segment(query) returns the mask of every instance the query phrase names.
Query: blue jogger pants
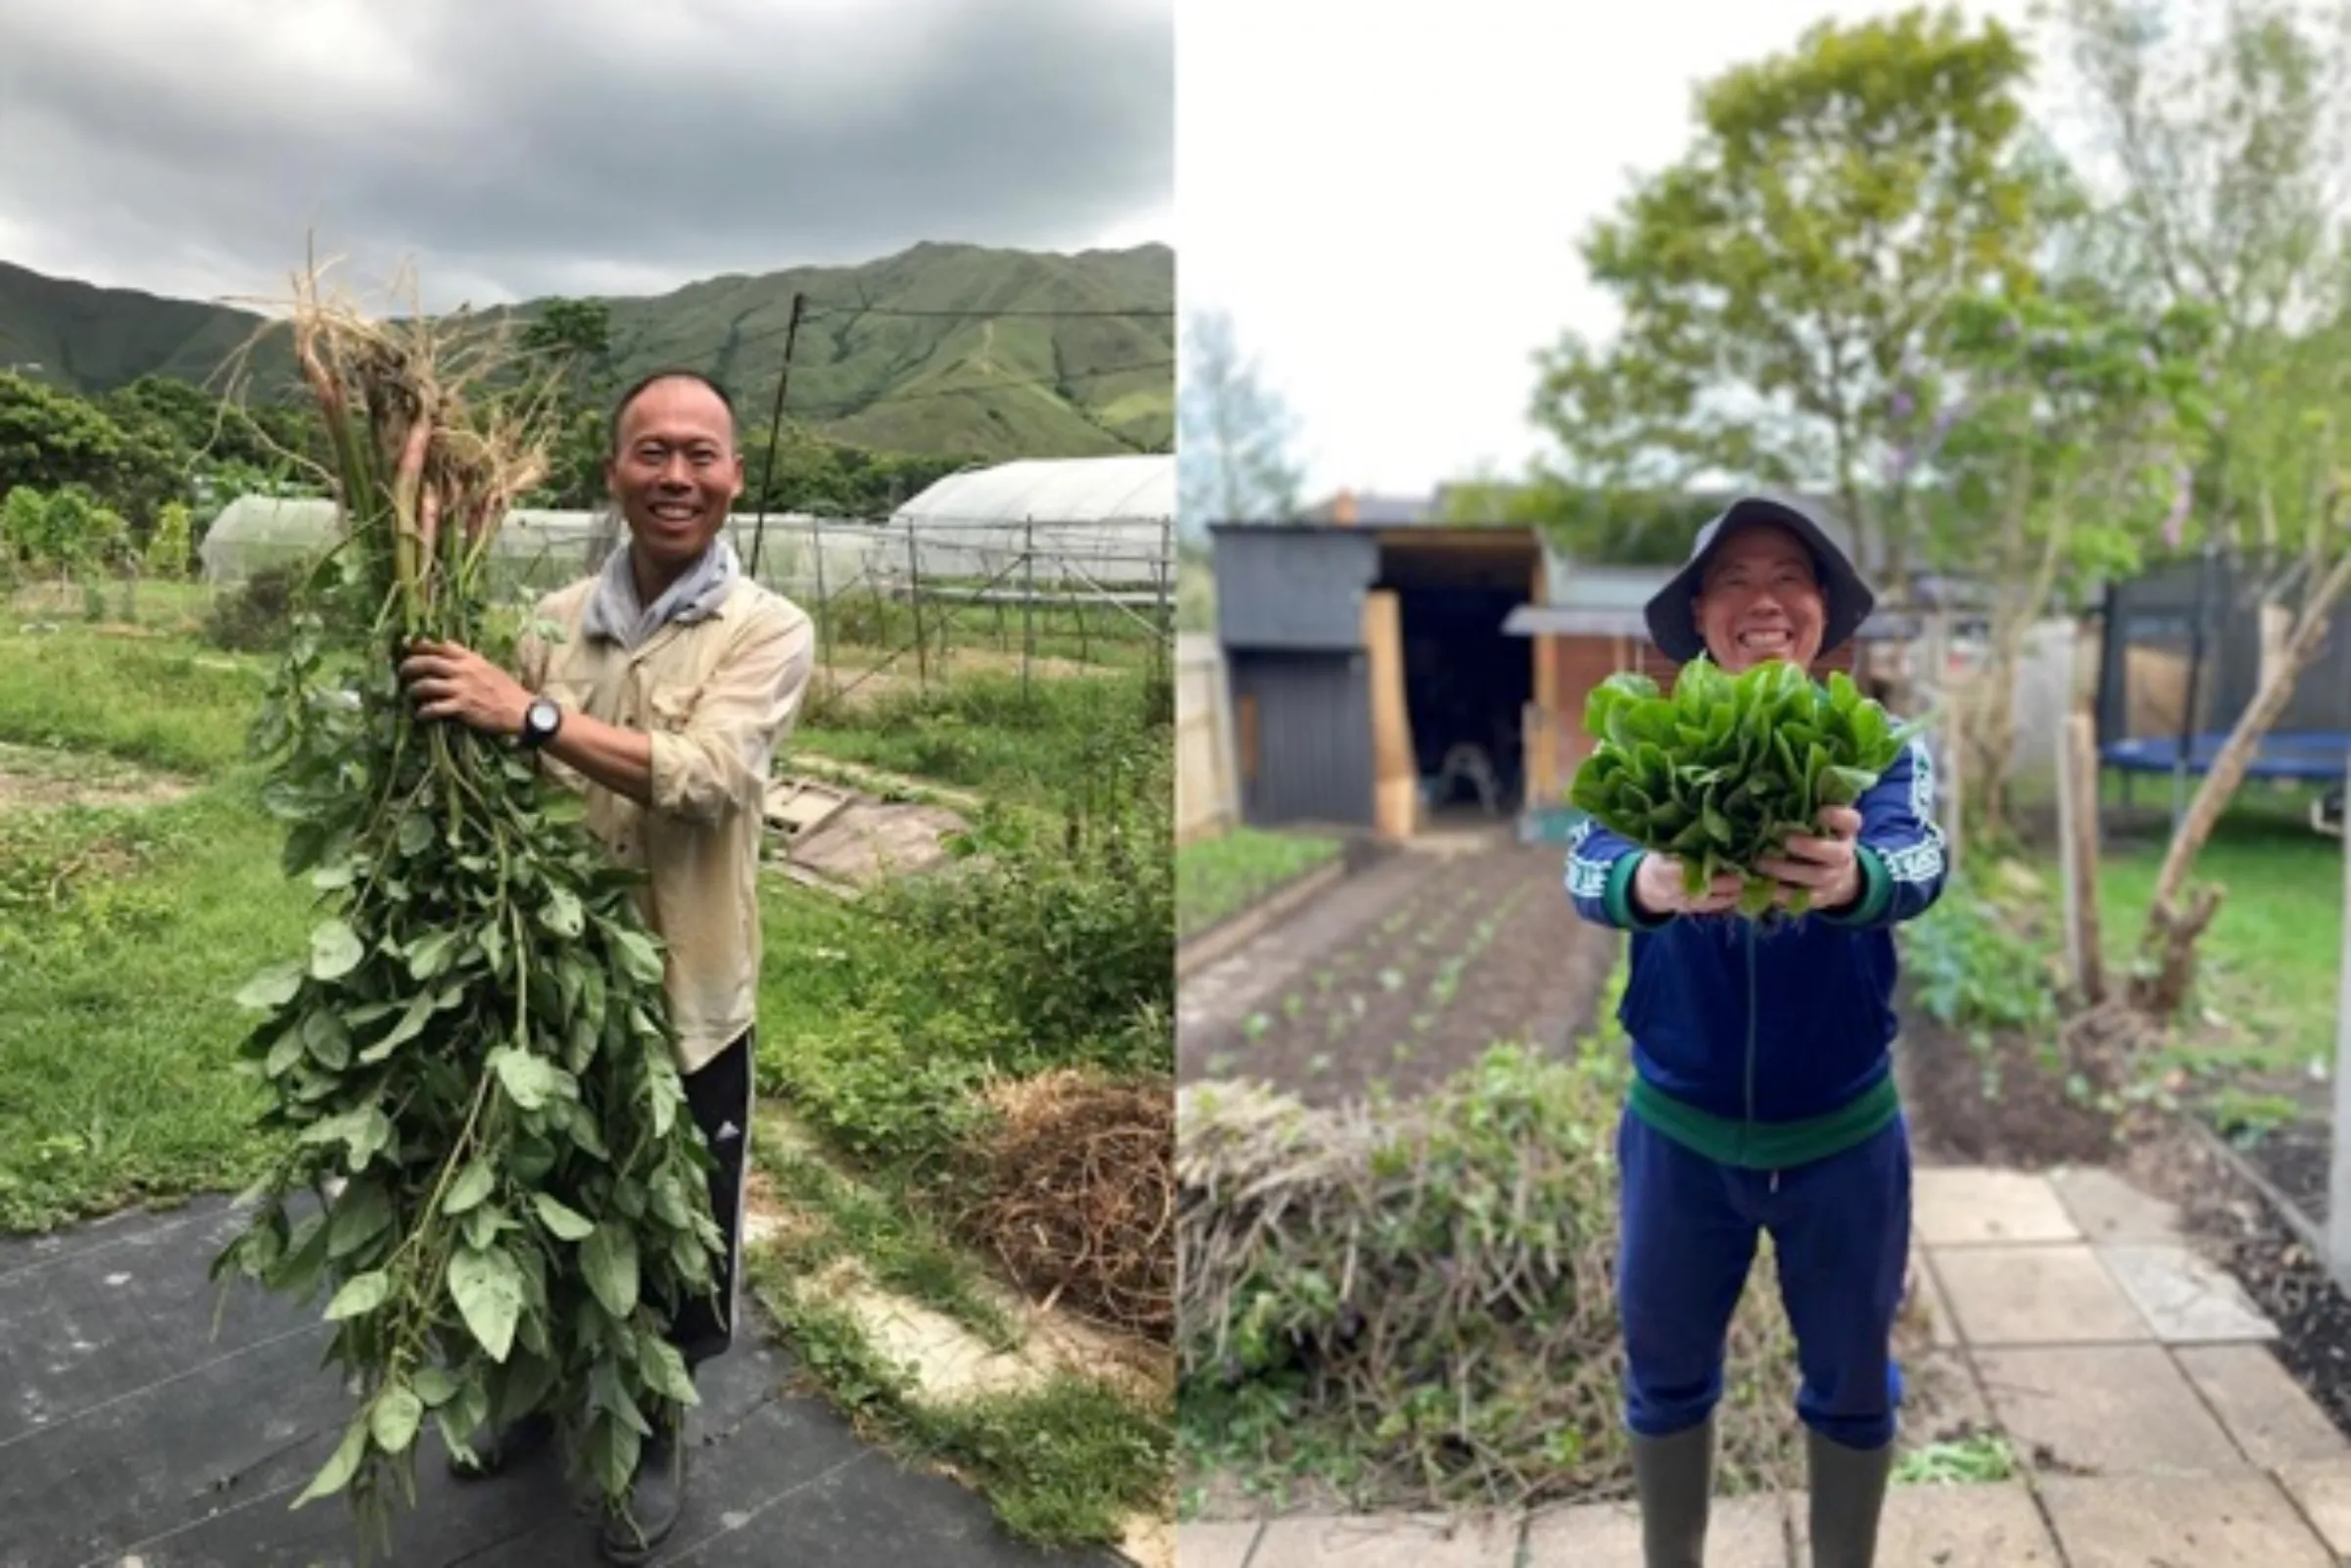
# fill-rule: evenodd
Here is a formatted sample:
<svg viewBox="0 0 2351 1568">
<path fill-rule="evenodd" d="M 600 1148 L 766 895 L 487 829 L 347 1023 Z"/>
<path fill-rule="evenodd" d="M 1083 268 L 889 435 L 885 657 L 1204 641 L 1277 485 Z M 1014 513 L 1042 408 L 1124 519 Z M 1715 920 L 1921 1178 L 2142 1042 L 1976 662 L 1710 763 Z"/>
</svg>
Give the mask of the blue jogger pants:
<svg viewBox="0 0 2351 1568">
<path fill-rule="evenodd" d="M 1703 1422 L 1720 1399 L 1726 1333 L 1764 1231 L 1774 1239 L 1784 1303 L 1798 1345 L 1799 1419 L 1832 1441 L 1860 1449 L 1881 1447 L 1895 1436 L 1899 1385 L 1890 1346 L 1908 1258 L 1912 1166 L 1905 1120 L 1899 1118 L 1851 1150 L 1778 1173 L 1718 1164 L 1657 1132 L 1627 1111 L 1618 1130 L 1621 1228 L 1616 1286 L 1628 1355 L 1627 1422 L 1635 1434 L 1661 1438 Z"/>
</svg>

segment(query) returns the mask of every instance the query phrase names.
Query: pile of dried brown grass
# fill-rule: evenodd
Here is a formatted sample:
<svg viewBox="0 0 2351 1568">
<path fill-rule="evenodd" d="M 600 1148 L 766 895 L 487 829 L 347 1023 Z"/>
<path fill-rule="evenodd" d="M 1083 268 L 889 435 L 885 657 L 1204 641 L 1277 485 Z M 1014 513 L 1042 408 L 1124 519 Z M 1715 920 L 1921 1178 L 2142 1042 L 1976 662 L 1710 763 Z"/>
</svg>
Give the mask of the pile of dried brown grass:
<svg viewBox="0 0 2351 1568">
<path fill-rule="evenodd" d="M 1176 1304 L 1173 1091 L 1164 1081 L 1115 1081 L 1076 1069 L 1058 1069 L 1003 1087 L 994 1097 L 1000 1119 L 981 1159 L 983 1195 L 966 1217 L 966 1225 L 993 1249 L 1019 1285 L 1049 1307 L 1062 1307 L 1090 1321 L 1160 1344 L 1172 1338 Z"/>
<path fill-rule="evenodd" d="M 1621 1048 L 1599 1042 L 1570 1064 L 1502 1048 L 1423 1101 L 1385 1110 L 1311 1108 L 1260 1084 L 1187 1085 L 1178 1100 L 1179 1358 L 1187 1404 L 1197 1412 L 1249 1407 L 1248 1386 L 1263 1388 L 1288 1415 L 1271 1438 L 1233 1436 L 1256 1452 L 1223 1452 L 1223 1463 L 1271 1469 L 1295 1461 L 1310 1431 L 1319 1451 L 1342 1450 L 1358 1461 L 1357 1503 L 1389 1507 L 1518 1504 L 1629 1494 L 1629 1459 L 1621 1426 L 1621 1336 L 1611 1280 L 1615 1249 L 1613 1127 L 1622 1090 Z M 1794 1367 L 1772 1269 L 1757 1268 L 1732 1331 L 1718 1467 L 1726 1491 L 1779 1485 L 1795 1473 Z"/>
</svg>

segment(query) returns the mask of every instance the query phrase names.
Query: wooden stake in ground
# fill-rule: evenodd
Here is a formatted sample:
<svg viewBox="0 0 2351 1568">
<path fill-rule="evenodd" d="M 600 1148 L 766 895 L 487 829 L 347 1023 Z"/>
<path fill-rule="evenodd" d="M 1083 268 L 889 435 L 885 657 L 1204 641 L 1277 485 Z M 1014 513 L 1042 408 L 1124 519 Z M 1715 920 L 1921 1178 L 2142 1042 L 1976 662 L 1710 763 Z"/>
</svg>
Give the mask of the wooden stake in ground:
<svg viewBox="0 0 2351 1568">
<path fill-rule="evenodd" d="M 2330 1159 L 2327 1265 L 2337 1286 L 2351 1292 L 2351 1142 L 2344 1129 L 2351 1126 L 2351 836 L 2342 841 L 2345 870 L 2345 909 L 2339 964 L 2339 987 Z"/>
<path fill-rule="evenodd" d="M 2092 722 L 2087 713 L 2069 714 L 2058 747 L 2058 804 L 2068 970 L 2077 994 L 2085 1004 L 2094 1006 L 2104 1000 L 2106 989 L 2101 957 L 2097 890 L 2098 832 L 2096 754 Z"/>
<path fill-rule="evenodd" d="M 2200 887 L 2181 906 L 2188 872 L 2249 769 L 2259 745 L 2290 700 L 2300 673 L 2316 656 L 2328 631 L 2334 606 L 2351 587 L 2351 550 L 2347 550 L 2309 592 L 2280 655 L 2263 673 L 2259 688 L 2205 776 L 2172 840 L 2160 869 L 2140 947 L 2144 962 L 2131 983 L 2132 1006 L 2153 1017 L 2167 1017 L 2183 1004 L 2192 982 L 2195 943 L 2218 910 L 2224 889 Z M 2329 535 L 2341 531 L 2340 499 L 2330 500 L 2324 513 Z"/>
</svg>

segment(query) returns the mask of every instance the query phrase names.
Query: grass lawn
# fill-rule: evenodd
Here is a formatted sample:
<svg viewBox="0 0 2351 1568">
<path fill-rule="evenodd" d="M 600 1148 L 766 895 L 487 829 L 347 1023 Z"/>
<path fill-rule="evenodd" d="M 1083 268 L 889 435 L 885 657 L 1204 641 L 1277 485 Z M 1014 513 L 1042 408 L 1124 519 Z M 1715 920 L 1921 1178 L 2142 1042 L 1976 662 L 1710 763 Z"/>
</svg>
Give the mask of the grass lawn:
<svg viewBox="0 0 2351 1568">
<path fill-rule="evenodd" d="M 1238 828 L 1217 836 L 1187 844 L 1176 852 L 1176 918 L 1178 938 L 1189 936 L 1248 907 L 1282 884 L 1338 857 L 1342 845 L 1334 837 Z"/>
<path fill-rule="evenodd" d="M 2256 779 L 2242 785 L 2191 870 L 2191 881 L 2217 883 L 2226 889 L 2225 901 L 2200 942 L 2198 1005 L 2228 1022 L 2227 1030 L 2213 1031 L 2159 1063 L 2222 1076 L 2298 1074 L 2312 1058 L 2332 1061 L 2344 898 L 2341 842 L 2314 832 L 2308 823 L 2312 792 Z M 2109 774 L 2102 787 L 2107 815 L 2099 880 L 2101 934 L 2110 977 L 2129 974 L 2168 841 L 2170 781 L 2143 777 L 2135 783 L 2133 809 L 2122 809 L 2119 779 Z M 2045 846 L 2038 857 L 2054 898 L 2059 877 L 2055 848 Z M 2029 803 L 2043 791 L 2028 785 L 2019 791 Z"/>
<path fill-rule="evenodd" d="M 139 1200 L 241 1183 L 257 1171 L 265 1149 L 248 1129 L 260 1098 L 229 1067 L 247 1023 L 228 999 L 251 974 L 298 948 L 309 927 L 309 890 L 278 872 L 279 833 L 255 800 L 256 774 L 241 762 L 246 716 L 262 689 L 254 665 L 171 644 L 67 628 L 54 635 L 0 634 L 0 740 L 48 752 L 64 747 L 170 771 L 197 784 L 193 793 L 165 805 L 17 810 L 0 816 L 0 1010 L 8 1047 L 0 1053 L 0 1229 L 35 1231 Z"/>
</svg>

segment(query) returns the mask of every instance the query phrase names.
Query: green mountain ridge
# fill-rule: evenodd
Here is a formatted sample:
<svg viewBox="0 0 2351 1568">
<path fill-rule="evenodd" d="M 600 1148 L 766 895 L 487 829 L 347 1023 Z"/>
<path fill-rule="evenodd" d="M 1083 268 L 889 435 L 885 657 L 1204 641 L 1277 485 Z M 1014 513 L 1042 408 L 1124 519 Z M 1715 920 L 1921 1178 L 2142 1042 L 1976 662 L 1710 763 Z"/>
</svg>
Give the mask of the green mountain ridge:
<svg viewBox="0 0 2351 1568">
<path fill-rule="evenodd" d="M 1175 426 L 1175 255 L 1167 245 L 1057 255 L 930 241 L 869 263 L 708 277 L 657 296 L 600 297 L 611 317 L 610 374 L 622 383 L 660 367 L 687 366 L 713 374 L 735 396 L 744 426 L 765 435 L 794 293 L 807 296 L 791 368 L 786 417 L 810 432 L 870 449 L 911 452 L 966 452 L 989 459 L 1172 451 Z M 224 362 L 267 324 L 259 312 L 47 276 L 0 261 L 0 367 L 37 363 L 41 381 L 88 396 L 154 374 L 217 386 Z M 286 385 L 291 366 L 282 333 L 264 336 L 250 362 L 255 397 Z M 552 303 L 544 297 L 477 313 L 530 319 Z"/>
</svg>

